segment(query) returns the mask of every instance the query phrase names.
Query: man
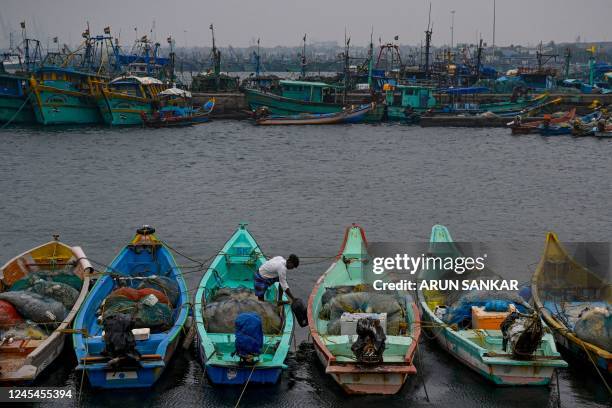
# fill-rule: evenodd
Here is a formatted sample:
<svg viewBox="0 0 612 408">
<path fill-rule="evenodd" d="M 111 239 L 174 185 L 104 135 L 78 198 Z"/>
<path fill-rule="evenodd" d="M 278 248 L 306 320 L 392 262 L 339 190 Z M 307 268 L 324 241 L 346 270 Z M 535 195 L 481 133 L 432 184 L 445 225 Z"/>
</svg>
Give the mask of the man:
<svg viewBox="0 0 612 408">
<path fill-rule="evenodd" d="M 281 300 L 283 291 L 284 291 L 292 302 L 295 299 L 289 288 L 286 278 L 287 271 L 299 267 L 299 259 L 295 254 L 291 254 L 286 261 L 282 256 L 273 257 L 264 263 L 255 274 L 254 280 L 255 282 L 255 293 L 260 301 L 264 301 L 264 296 L 267 289 L 276 282 L 279 282 L 281 289 L 279 295 L 279 301 Z"/>
</svg>

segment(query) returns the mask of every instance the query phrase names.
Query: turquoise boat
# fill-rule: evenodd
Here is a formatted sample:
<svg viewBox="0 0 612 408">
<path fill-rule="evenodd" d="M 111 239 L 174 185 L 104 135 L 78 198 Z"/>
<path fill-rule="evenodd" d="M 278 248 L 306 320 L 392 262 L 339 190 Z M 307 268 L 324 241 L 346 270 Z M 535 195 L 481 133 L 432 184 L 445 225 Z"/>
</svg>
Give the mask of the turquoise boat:
<svg viewBox="0 0 612 408">
<path fill-rule="evenodd" d="M 384 275 L 373 275 L 364 229 L 354 224 L 346 229 L 340 251 L 334 262 L 318 280 L 311 293 L 308 303 L 308 319 L 310 334 L 313 340 L 315 351 L 325 370 L 344 391 L 350 394 L 394 394 L 398 392 L 409 377 L 417 372 L 414 360 L 421 332 L 419 311 L 413 299 L 408 291 L 374 291 L 369 288 L 372 282 L 368 279 L 379 279 L 385 282 L 391 281 Z M 373 361 L 355 351 L 355 346 L 360 342 L 356 327 L 349 324 L 343 325 L 349 320 L 358 319 L 357 326 L 370 310 L 367 316 L 375 315 L 380 319 L 384 314 L 384 320 L 377 320 L 386 334 L 383 346 L 382 356 Z M 331 304 L 342 305 L 341 311 L 331 312 Z M 336 293 L 343 297 L 328 296 Z M 334 318 L 341 313 L 340 319 Z"/>
<path fill-rule="evenodd" d="M 6 73 L 0 70 L 0 123 L 34 123 L 35 119 L 27 87 L 27 77 L 19 75 Z"/>
<path fill-rule="evenodd" d="M 67 68 L 51 67 L 44 67 L 36 70 L 30 81 L 30 89 L 33 94 L 32 99 L 33 109 L 37 122 L 44 125 L 71 124 L 95 124 L 102 123 L 102 119 L 96 98 L 106 83 L 106 79 L 100 76 Z"/>
<path fill-rule="evenodd" d="M 164 85 L 160 80 L 151 77 L 123 76 L 114 79 L 108 83 L 108 87 L 101 89 L 101 93 L 97 97 L 97 102 L 103 119 L 105 124 L 114 126 L 143 125 L 142 115 L 152 115 L 155 102 L 159 93 L 165 89 Z"/>
<path fill-rule="evenodd" d="M 123 248 L 102 276 L 97 281 L 79 311 L 74 322 L 73 346 L 78 363 L 77 369 L 85 372 L 92 388 L 150 388 L 161 376 L 177 348 L 189 313 L 190 302 L 187 288 L 180 269 L 170 251 L 157 237 L 152 227 L 144 226 L 138 230 L 131 242 Z M 135 351 L 117 353 L 111 336 L 107 339 L 98 318 L 99 310 L 103 316 L 106 309 L 112 307 L 109 295 L 120 288 L 125 291 L 134 292 L 138 286 L 149 288 L 154 287 L 159 288 L 157 297 L 151 301 L 146 302 L 141 299 L 129 306 L 125 306 L 113 316 L 131 316 L 131 323 L 140 323 L 131 331 L 135 337 Z M 162 326 L 153 326 L 150 316 L 154 313 L 158 314 L 163 312 L 167 313 L 168 321 Z M 143 311 L 149 320 L 139 317 L 138 311 Z M 116 296 L 113 301 L 122 300 L 126 300 L 120 296 Z M 162 304 L 164 295 L 169 305 Z M 152 327 L 141 327 L 148 322 Z"/>
<path fill-rule="evenodd" d="M 418 295 L 422 313 L 423 324 L 428 327 L 440 347 L 486 379 L 497 385 L 549 385 L 555 369 L 567 367 L 567 363 L 562 359 L 556 348 L 553 336 L 545 330 L 540 343 L 535 352 L 527 358 L 517 359 L 512 353 L 502 350 L 503 337 L 499 326 L 502 321 L 496 321 L 489 315 L 480 328 L 475 328 L 474 313 L 474 305 L 471 309 L 472 315 L 468 325 L 447 324 L 443 319 L 449 307 L 449 296 L 456 291 L 421 290 L 421 284 L 427 280 L 448 280 L 457 278 L 474 280 L 499 277 L 485 268 L 478 277 L 470 276 L 468 271 L 463 275 L 458 275 L 452 270 L 423 269 L 420 274 Z M 445 259 L 463 257 L 462 253 L 453 241 L 447 228 L 441 225 L 435 225 L 432 229 L 428 256 Z M 533 312 L 525 302 L 515 306 L 528 308 L 527 312 Z"/>
<path fill-rule="evenodd" d="M 280 308 L 281 328 L 277 333 L 264 333 L 264 337 L 262 351 L 254 362 L 245 363 L 235 353 L 235 332 L 213 332 L 207 329 L 211 323 L 205 320 L 204 309 L 210 305 L 220 290 L 254 290 L 254 273 L 266 260 L 259 246 L 244 224 L 240 225 L 213 261 L 199 284 L 195 298 L 194 313 L 197 330 L 197 350 L 199 358 L 211 382 L 215 384 L 243 384 L 247 382 L 261 384 L 277 383 L 283 370 L 287 368 L 284 362 L 288 353 L 293 330 L 294 320 L 290 305 L 286 304 Z M 280 285 L 276 283 L 265 293 L 265 301 L 276 305 Z M 288 301 L 285 294 L 282 301 Z M 233 327 L 233 320 L 229 323 Z"/>
<path fill-rule="evenodd" d="M 289 116 L 305 113 L 310 114 L 324 114 L 341 112 L 344 108 L 343 99 L 343 87 L 320 82 L 281 80 L 279 84 L 279 94 L 255 89 L 245 88 L 245 96 L 251 110 L 255 111 L 265 107 L 272 115 Z M 385 104 L 377 104 L 375 108 L 365 117 L 364 122 L 381 122 L 385 109 Z"/>
<path fill-rule="evenodd" d="M 395 86 L 385 86 L 388 88 L 385 92 L 385 97 L 387 108 L 387 120 L 392 121 L 398 121 L 412 123 L 418 122 L 419 114 L 429 109 L 433 108 L 436 104 L 436 100 L 433 94 L 433 89 L 420 86 L 397 85 Z"/>
</svg>

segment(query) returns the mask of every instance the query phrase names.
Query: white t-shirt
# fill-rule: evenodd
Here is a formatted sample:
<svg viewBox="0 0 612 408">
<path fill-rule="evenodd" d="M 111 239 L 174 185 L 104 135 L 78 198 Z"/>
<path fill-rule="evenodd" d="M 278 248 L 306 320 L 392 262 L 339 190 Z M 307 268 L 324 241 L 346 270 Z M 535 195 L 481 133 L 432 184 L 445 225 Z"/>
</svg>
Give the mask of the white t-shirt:
<svg viewBox="0 0 612 408">
<path fill-rule="evenodd" d="M 259 275 L 264 278 L 268 279 L 277 278 L 279 279 L 279 283 L 283 290 L 288 290 L 288 284 L 286 278 L 287 269 L 286 266 L 286 260 L 280 256 L 276 256 L 265 262 L 259 269 Z"/>
</svg>

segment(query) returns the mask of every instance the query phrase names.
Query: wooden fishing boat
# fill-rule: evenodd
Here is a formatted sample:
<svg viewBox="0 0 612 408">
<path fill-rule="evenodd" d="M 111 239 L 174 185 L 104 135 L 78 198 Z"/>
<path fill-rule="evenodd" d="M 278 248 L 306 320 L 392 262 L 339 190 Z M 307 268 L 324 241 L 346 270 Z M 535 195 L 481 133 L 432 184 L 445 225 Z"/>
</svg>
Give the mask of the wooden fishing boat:
<svg viewBox="0 0 612 408">
<path fill-rule="evenodd" d="M 93 124 L 102 123 L 102 118 L 96 100 L 96 96 L 106 84 L 107 79 L 101 76 L 68 68 L 50 67 L 43 67 L 35 71 L 30 80 L 30 89 L 33 94 L 32 103 L 35 116 L 38 123 L 45 125 L 70 124 Z"/>
<path fill-rule="evenodd" d="M 31 99 L 27 86 L 27 78 L 22 75 L 8 73 L 3 71 L 1 64 L 0 66 L 0 123 L 35 123 L 35 118 L 30 101 Z"/>
<path fill-rule="evenodd" d="M 209 378 L 214 384 L 275 383 L 279 380 L 282 370 L 287 368 L 284 362 L 288 353 L 293 330 L 294 320 L 286 295 L 282 298 L 285 303 L 278 311 L 282 323 L 277 333 L 264 333 L 262 351 L 254 362 L 244 363 L 236 353 L 235 341 L 236 337 L 233 332 L 215 332 L 206 329 L 211 325 L 204 318 L 203 308 L 210 304 L 220 289 L 254 289 L 254 274 L 266 260 L 257 243 L 244 224 L 240 224 L 237 230 L 230 238 L 213 261 L 199 284 L 194 303 L 194 314 L 197 327 L 197 351 L 201 362 Z M 279 284 L 276 283 L 266 291 L 265 302 L 276 304 L 279 292 Z"/>
<path fill-rule="evenodd" d="M 607 350 L 579 338 L 574 331 L 575 316 L 569 311 L 573 309 L 581 311 L 588 306 L 610 306 L 612 302 L 612 285 L 575 261 L 565 250 L 554 233 L 548 232 L 543 255 L 533 276 L 531 283 L 533 302 L 544 320 L 553 331 L 554 338 L 561 347 L 586 364 L 594 364 L 605 373 L 612 374 L 612 350 Z"/>
<path fill-rule="evenodd" d="M 513 121 L 506 124 L 511 128 L 512 134 L 526 134 L 535 133 L 540 125 L 544 124 L 545 120 L 549 120 L 549 124 L 550 123 L 555 125 L 564 123 L 568 123 L 574 119 L 576 111 L 576 109 L 572 108 L 561 116 L 548 119 L 539 120 L 530 122 L 524 123 L 519 119 L 517 118 Z"/>
<path fill-rule="evenodd" d="M 165 87 L 161 81 L 155 78 L 149 77 L 127 76 L 121 76 L 110 81 L 107 88 L 102 88 L 100 93 L 97 97 L 98 105 L 103 119 L 106 124 L 114 126 L 137 125 L 143 125 L 142 113 L 149 115 L 153 112 L 154 106 L 157 96 Z"/>
<path fill-rule="evenodd" d="M 10 289 L 19 280 L 36 275 L 47 274 L 65 274 L 74 278 L 81 283 L 76 301 L 63 320 L 48 337 L 41 339 L 23 339 L 10 342 L 4 339 L 0 343 L 0 384 L 13 383 L 30 383 L 38 377 L 44 369 L 56 359 L 63 349 L 66 337 L 64 331 L 69 328 L 76 314 L 87 295 L 89 289 L 90 277 L 93 268 L 80 247 L 71 247 L 59 241 L 55 240 L 34 248 L 19 255 L 8 262 L 0 269 L 1 282 L 0 287 L 2 291 Z"/>
<path fill-rule="evenodd" d="M 192 94 L 188 91 L 177 88 L 169 88 L 159 93 L 160 103 L 161 107 L 151 115 L 141 112 L 142 122 L 147 127 L 161 128 L 162 127 L 176 127 L 189 126 L 204 123 L 210 121 L 210 116 L 215 106 L 215 98 L 210 99 L 203 107 L 195 107 L 192 102 Z"/>
<path fill-rule="evenodd" d="M 438 344 L 458 360 L 496 385 L 544 385 L 549 384 L 555 369 L 568 366 L 556 349 L 553 337 L 548 333 L 544 334 L 537 349 L 529 359 L 515 359 L 512 354 L 503 350 L 502 345 L 503 337 L 500 329 L 473 329 L 473 321 L 463 329 L 449 325 L 442 320 L 440 311 L 446 310 L 448 297 L 451 291 L 418 290 L 418 295 L 422 313 L 423 323 L 429 327 Z M 435 225 L 432 229 L 428 256 L 445 258 L 450 257 L 454 258 L 463 256 L 453 241 L 448 230 L 443 225 Z M 459 276 L 453 271 L 424 270 L 419 275 L 420 281 L 435 279 L 455 278 Z M 494 273 L 485 269 L 482 276 L 495 277 Z M 468 272 L 462 278 L 469 279 Z"/>
<path fill-rule="evenodd" d="M 265 116 L 256 120 L 256 125 L 314 125 L 335 124 L 358 123 L 363 121 L 365 117 L 371 110 L 375 108 L 376 103 L 371 103 L 349 108 L 337 113 L 321 114 L 305 114 L 285 116 Z"/>
<path fill-rule="evenodd" d="M 159 379 L 177 348 L 190 308 L 188 292 L 181 271 L 169 249 L 158 239 L 152 227 L 144 226 L 138 230 L 131 242 L 122 249 L 108 268 L 105 274 L 99 278 L 78 313 L 74 323 L 73 345 L 78 362 L 77 370 L 84 370 L 92 387 L 100 388 L 135 388 L 150 387 Z M 119 287 L 133 288 L 145 282 L 161 280 L 172 282 L 176 289 L 173 293 L 177 300 L 169 305 L 171 316 L 171 326 L 163 331 L 146 330 L 143 337 L 136 338 L 134 358 L 112 355 L 112 344 L 106 344 L 103 329 L 103 322 L 99 322 L 97 312 L 108 306 L 108 296 Z M 170 290 L 163 290 L 170 300 Z"/>
<path fill-rule="evenodd" d="M 333 335 L 329 333 L 330 328 L 329 321 L 320 317 L 324 307 L 323 300 L 327 290 L 334 290 L 340 287 L 357 287 L 366 285 L 369 261 L 365 232 L 360 226 L 352 225 L 346 229 L 340 252 L 333 263 L 317 281 L 308 301 L 308 322 L 316 353 L 328 374 L 349 394 L 396 394 L 410 375 L 416 374 L 414 359 L 420 335 L 419 315 L 417 307 L 408 292 L 400 291 L 393 294 L 384 293 L 391 298 L 399 297 L 403 304 L 401 313 L 400 330 L 396 335 L 387 334 L 382 361 L 367 363 L 360 360 L 353 354 L 352 347 L 358 338 L 357 334 L 347 334 Z"/>
</svg>

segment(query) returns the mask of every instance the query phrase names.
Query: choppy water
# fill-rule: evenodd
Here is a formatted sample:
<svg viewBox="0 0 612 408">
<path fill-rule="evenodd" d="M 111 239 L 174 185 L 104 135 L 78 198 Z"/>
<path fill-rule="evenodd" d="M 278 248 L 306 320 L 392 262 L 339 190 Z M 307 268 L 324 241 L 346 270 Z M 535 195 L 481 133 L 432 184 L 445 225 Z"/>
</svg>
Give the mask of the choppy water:
<svg viewBox="0 0 612 408">
<path fill-rule="evenodd" d="M 563 137 L 545 139 L 535 136 L 512 137 L 505 129 L 439 129 L 387 125 L 375 126 L 361 125 L 330 127 L 257 128 L 246 122 L 217 122 L 181 130 L 109 129 L 101 128 L 13 129 L 0 132 L 0 256 L 3 261 L 59 232 L 63 241 L 83 247 L 90 258 L 107 264 L 141 223 L 153 224 L 166 242 L 200 260 L 215 254 L 240 221 L 246 221 L 265 252 L 272 255 L 333 256 L 339 249 L 344 227 L 355 221 L 365 227 L 370 241 L 426 241 L 434 223 L 446 223 L 457 240 L 512 241 L 523 258 L 501 268 L 525 281 L 529 278 L 528 264 L 538 260 L 546 230 L 555 230 L 562 239 L 577 241 L 609 241 L 612 233 L 611 211 L 612 193 L 610 157 L 612 141 Z M 423 378 L 411 378 L 399 395 L 391 397 L 346 397 L 320 367 L 306 344 L 288 359 L 289 368 L 278 385 L 260 388 L 249 387 L 243 397 L 242 406 L 434 406 L 508 406 L 537 407 L 556 406 L 556 388 L 494 388 L 430 342 L 424 339 L 421 348 Z M 191 352 L 179 353 L 153 391 L 93 392 L 83 385 L 82 402 L 94 406 L 234 406 L 241 389 L 211 387 Z M 610 401 L 598 378 L 574 368 L 560 372 L 561 406 L 605 406 Z M 39 381 L 39 385 L 66 385 L 79 390 L 81 377 L 73 371 L 74 361 L 70 351 Z M 295 294 L 306 299 L 315 280 L 328 266 L 327 262 L 302 266 L 289 277 Z M 199 282 L 199 274 L 186 275 L 191 288 Z M 297 329 L 297 343 L 307 339 L 306 329 Z M 426 402 L 424 381 L 431 403 Z"/>
</svg>

